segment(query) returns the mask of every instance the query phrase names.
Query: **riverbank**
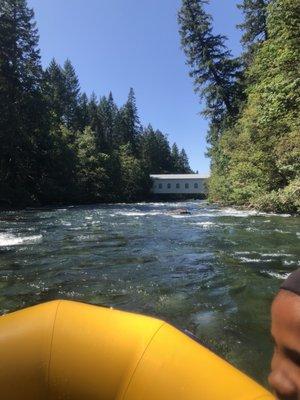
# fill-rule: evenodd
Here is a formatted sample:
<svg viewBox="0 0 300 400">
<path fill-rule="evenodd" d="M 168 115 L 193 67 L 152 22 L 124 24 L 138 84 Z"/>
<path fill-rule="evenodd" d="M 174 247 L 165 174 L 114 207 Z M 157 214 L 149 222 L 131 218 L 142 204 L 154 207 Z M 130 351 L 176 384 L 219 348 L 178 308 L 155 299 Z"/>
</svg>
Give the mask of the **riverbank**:
<svg viewBox="0 0 300 400">
<path fill-rule="evenodd" d="M 179 203 L 183 201 L 205 201 L 212 207 L 220 207 L 222 208 L 231 207 L 237 210 L 248 212 L 248 211 L 260 213 L 268 213 L 274 215 L 287 215 L 296 217 L 300 215 L 300 209 L 296 212 L 289 211 L 289 208 L 279 210 L 274 207 L 267 207 L 255 206 L 254 204 L 242 205 L 237 205 L 232 203 L 219 201 L 212 201 L 204 195 L 200 194 L 197 196 L 192 196 L 180 195 L 175 196 L 165 195 L 156 196 L 154 195 L 145 200 L 142 200 L 138 203 L 150 204 L 154 202 L 160 203 L 171 202 L 169 203 L 177 202 Z M 120 202 L 116 200 L 115 202 L 101 202 L 97 203 L 93 202 L 88 202 L 84 203 L 80 202 L 74 202 L 46 204 L 44 205 L 38 204 L 34 206 L 6 207 L 0 205 L 0 212 L 17 211 L 43 211 L 52 210 L 56 208 L 69 207 L 74 207 L 99 206 L 125 204 L 136 204 L 136 201 L 126 202 Z"/>
<path fill-rule="evenodd" d="M 265 212 L 286 213 L 300 215 L 300 179 L 295 179 L 288 185 L 282 189 L 266 191 L 262 194 L 254 194 L 246 196 L 241 196 L 241 193 L 232 185 L 229 186 L 233 189 L 230 191 L 220 187 L 216 188 L 214 186 L 209 195 L 210 201 L 217 203 L 223 206 L 243 207 L 251 209 L 254 209 Z M 240 191 L 247 190 L 244 188 L 240 188 Z"/>
<path fill-rule="evenodd" d="M 119 204 L 134 204 L 137 202 L 144 202 L 145 204 L 155 202 L 161 203 L 166 202 L 177 202 L 197 200 L 206 200 L 206 196 L 203 194 L 194 195 L 196 194 L 168 194 L 156 195 L 152 194 L 152 195 L 146 198 L 142 198 L 138 200 L 135 200 L 123 202 L 118 199 L 114 201 L 92 202 L 71 202 L 51 203 L 31 205 L 32 206 L 25 205 L 17 207 L 17 206 L 0 206 L 0 212 L 10 211 L 33 210 L 50 210 L 56 208 L 78 206 L 76 207 L 85 206 L 98 206 L 112 204 L 110 205 Z"/>
<path fill-rule="evenodd" d="M 232 203 L 219 201 L 211 201 L 207 199 L 208 204 L 212 206 L 217 206 L 223 208 L 234 208 L 234 209 L 246 212 L 254 212 L 264 214 L 283 216 L 287 216 L 296 217 L 300 216 L 300 210 L 296 212 L 291 212 L 293 211 L 288 212 L 289 208 L 285 209 L 279 210 L 274 207 L 268 207 L 264 208 L 264 207 L 255 206 L 254 204 L 242 205 L 236 205 Z"/>
</svg>

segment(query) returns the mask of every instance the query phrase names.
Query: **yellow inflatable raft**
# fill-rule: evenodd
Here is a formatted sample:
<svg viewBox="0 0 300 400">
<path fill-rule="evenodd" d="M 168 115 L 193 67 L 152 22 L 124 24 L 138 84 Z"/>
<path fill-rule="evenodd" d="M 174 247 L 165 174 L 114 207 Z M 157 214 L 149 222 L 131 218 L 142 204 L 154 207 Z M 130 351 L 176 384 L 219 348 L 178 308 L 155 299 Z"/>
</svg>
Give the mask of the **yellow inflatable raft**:
<svg viewBox="0 0 300 400">
<path fill-rule="evenodd" d="M 274 397 L 259 385 L 227 363 L 176 329 L 163 321 L 148 317 L 69 301 L 52 301 L 0 317 L 0 395 L 2 400 L 164 400 L 270 400 Z"/>
</svg>

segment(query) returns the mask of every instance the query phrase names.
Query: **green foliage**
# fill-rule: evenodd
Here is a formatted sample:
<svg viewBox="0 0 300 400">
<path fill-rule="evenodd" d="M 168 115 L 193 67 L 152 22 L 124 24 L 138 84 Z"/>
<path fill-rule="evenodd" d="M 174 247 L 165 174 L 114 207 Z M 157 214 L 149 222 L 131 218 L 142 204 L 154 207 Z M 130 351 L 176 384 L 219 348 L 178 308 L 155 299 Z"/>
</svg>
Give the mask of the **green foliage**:
<svg viewBox="0 0 300 400">
<path fill-rule="evenodd" d="M 67 127 L 76 130 L 78 127 L 78 110 L 79 102 L 80 88 L 79 81 L 74 68 L 71 63 L 69 59 L 67 59 L 64 64 L 63 71 L 64 80 L 65 86 L 65 121 L 64 121 Z"/>
<path fill-rule="evenodd" d="M 282 0 L 276 0 L 269 7 L 267 26 L 269 34 L 269 39 L 263 43 L 257 51 L 254 60 L 247 73 L 252 83 L 248 88 L 248 101 L 235 127 L 236 137 L 236 147 L 231 151 L 228 178 L 231 184 L 232 200 L 240 204 L 255 204 L 261 208 L 268 209 L 273 209 L 277 211 L 291 210 L 296 211 L 298 207 L 293 191 L 297 185 L 300 172 L 300 123 L 299 119 L 300 111 L 300 78 L 299 74 L 300 52 L 299 38 L 300 32 L 300 1 Z M 228 134 L 222 143 L 226 149 Z"/>
<path fill-rule="evenodd" d="M 130 89 L 127 101 L 120 109 L 118 113 L 117 124 L 116 130 L 121 133 L 118 135 L 120 138 L 121 144 L 130 144 L 135 156 L 137 156 L 138 152 L 138 136 L 141 132 L 141 128 L 137 109 L 135 96 L 134 91 L 131 87 Z"/>
<path fill-rule="evenodd" d="M 242 3 L 238 4 L 238 8 L 241 9 L 244 15 L 244 22 L 237 26 L 244 31 L 241 41 L 244 46 L 249 47 L 262 42 L 268 39 L 267 18 L 267 8 L 271 1 L 272 0 L 243 0 Z"/>
<path fill-rule="evenodd" d="M 240 65 L 239 60 L 233 58 L 230 52 L 226 47 L 225 43 L 226 37 L 221 35 L 216 35 L 213 33 L 212 20 L 211 16 L 205 11 L 204 7 L 207 2 L 206 0 L 182 0 L 182 6 L 178 14 L 178 20 L 180 28 L 181 43 L 187 58 L 187 63 L 190 67 L 190 74 L 194 79 L 194 85 L 195 89 L 206 102 L 206 108 L 203 113 L 214 120 L 219 121 L 223 119 L 226 113 L 233 115 L 237 113 L 238 109 L 238 86 L 236 83 L 240 76 Z"/>
<path fill-rule="evenodd" d="M 189 165 L 189 163 L 187 155 L 184 149 L 182 149 L 179 156 L 180 164 L 179 162 L 180 168 L 178 171 L 178 172 L 185 173 L 192 173 L 192 171 Z"/>
<path fill-rule="evenodd" d="M 82 203 L 112 201 L 131 201 L 148 198 L 151 184 L 149 174 L 157 171 L 174 172 L 174 165 L 167 136 L 159 131 L 143 129 L 140 124 L 134 91 L 130 89 L 127 101 L 122 107 L 118 108 L 111 93 L 98 99 L 94 93 L 89 99 L 86 94 L 81 92 L 79 81 L 74 68 L 68 59 L 62 67 L 53 59 L 44 72 L 40 63 L 37 32 L 33 18 L 33 11 L 28 8 L 25 0 L 0 0 L 0 197 L 0 206 L 8 207 L 60 203 Z M 182 163 L 181 168 L 189 169 L 187 155 L 183 152 L 179 156 Z"/>
<path fill-rule="evenodd" d="M 82 116 L 81 117 L 79 108 L 80 106 L 79 100 L 82 106 L 84 99 L 80 95 L 80 89 L 79 82 L 74 69 L 69 59 L 66 61 L 63 68 L 53 59 L 44 74 L 43 85 L 43 94 L 47 103 L 51 116 L 51 121 L 53 125 L 57 127 L 61 124 L 65 124 L 69 128 L 75 130 L 79 128 Z"/>
<path fill-rule="evenodd" d="M 85 202 L 94 201 L 104 201 L 106 198 L 106 187 L 110 177 L 107 175 L 106 166 L 109 156 L 103 153 L 99 153 L 97 150 L 96 138 L 94 133 L 90 127 L 86 127 L 83 132 L 78 132 L 75 144 L 77 152 L 78 162 L 76 166 L 77 168 L 77 174 L 78 184 L 80 191 L 80 200 Z"/>
<path fill-rule="evenodd" d="M 130 143 L 120 146 L 121 179 L 121 188 L 122 198 L 127 201 L 141 200 L 146 198 L 149 196 L 152 183 L 150 177 L 148 173 L 143 167 L 141 161 L 134 157 L 134 153 Z"/>
<path fill-rule="evenodd" d="M 244 18 L 244 22 L 236 26 L 243 31 L 241 42 L 244 47 L 245 51 L 242 56 L 245 66 L 248 67 L 252 64 L 255 54 L 259 48 L 261 43 L 268 39 L 267 17 L 268 11 L 268 5 L 274 0 L 243 0 L 242 3 L 238 4 L 238 8 L 242 10 Z"/>
<path fill-rule="evenodd" d="M 178 147 L 174 142 L 171 151 L 167 136 L 158 130 L 154 130 L 152 126 L 148 125 L 147 129 L 144 129 L 140 139 L 139 147 L 141 152 L 141 159 L 145 168 L 148 172 L 153 174 L 170 173 L 192 173 L 187 156 L 183 148 L 180 153 Z"/>
<path fill-rule="evenodd" d="M 29 204 L 35 202 L 37 197 L 36 188 L 39 182 L 42 166 L 38 165 L 39 157 L 38 147 L 43 140 L 45 125 L 44 114 L 45 110 L 40 92 L 42 73 L 39 51 L 37 47 L 38 41 L 37 31 L 33 20 L 33 11 L 27 8 L 25 0 L 17 0 L 13 2 L 8 0 L 1 0 L 0 5 L 0 132 L 0 204 L 8 205 L 25 201 Z"/>
<path fill-rule="evenodd" d="M 75 149 L 70 143 L 70 137 L 74 137 L 73 132 L 63 125 L 61 125 L 57 128 L 50 130 L 47 142 L 44 144 L 43 148 L 39 148 L 41 155 L 44 159 L 44 167 L 42 176 L 42 180 L 37 198 L 38 204 L 61 203 L 66 203 L 76 196 L 77 191 L 76 180 L 76 169 L 77 157 Z"/>
<path fill-rule="evenodd" d="M 245 31 L 242 40 L 247 49 L 244 55 L 247 59 L 246 68 L 243 72 L 244 79 L 239 81 L 236 75 L 231 86 L 238 85 L 245 101 L 237 114 L 227 107 L 223 112 L 222 120 L 213 117 L 219 113 L 219 105 L 213 104 L 209 135 L 211 147 L 208 154 L 212 157 L 211 169 L 212 173 L 209 190 L 211 200 L 229 204 L 248 205 L 271 211 L 286 212 L 299 212 L 300 144 L 300 69 L 300 0 L 244 0 L 240 6 L 244 13 L 245 21 L 240 26 Z M 195 59 L 199 66 L 206 65 L 207 55 L 199 50 L 208 46 L 211 33 L 209 18 L 205 13 L 202 6 L 205 1 L 195 0 L 183 0 L 184 17 L 193 10 L 200 15 L 193 21 L 194 25 L 186 25 L 183 45 L 187 46 L 186 53 L 190 61 Z M 211 97 L 211 93 L 204 89 L 203 94 L 207 102 Z M 212 58 L 211 65 L 218 65 L 218 61 Z M 208 79 L 208 75 L 204 75 L 198 83 Z M 203 38 L 199 33 L 205 31 L 207 35 Z M 193 9 L 187 9 L 188 5 L 192 5 Z M 224 58 L 228 59 L 228 54 L 224 54 Z"/>
<path fill-rule="evenodd" d="M 262 197 L 257 197 L 252 200 L 251 206 L 270 212 L 287 213 L 300 213 L 300 179 L 298 178 L 287 185 L 284 189 L 274 190 L 261 196 Z"/>
<path fill-rule="evenodd" d="M 172 166 L 171 153 L 169 143 L 166 136 L 161 132 L 153 129 L 150 124 L 143 132 L 140 142 L 141 154 L 143 164 L 148 171 L 155 174 L 168 172 L 172 172 Z"/>
</svg>

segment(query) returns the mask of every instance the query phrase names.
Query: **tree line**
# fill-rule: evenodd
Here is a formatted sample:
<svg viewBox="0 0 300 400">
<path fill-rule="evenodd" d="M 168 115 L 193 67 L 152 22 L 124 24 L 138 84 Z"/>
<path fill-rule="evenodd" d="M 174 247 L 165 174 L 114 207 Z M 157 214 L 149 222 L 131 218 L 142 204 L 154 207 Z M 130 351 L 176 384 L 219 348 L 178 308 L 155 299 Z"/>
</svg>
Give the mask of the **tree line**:
<svg viewBox="0 0 300 400">
<path fill-rule="evenodd" d="M 120 107 L 116 105 L 112 94 L 98 98 L 94 93 L 89 97 L 81 91 L 80 84 L 74 68 L 68 59 L 62 67 L 53 59 L 48 67 L 43 71 L 38 44 L 38 33 L 34 19 L 34 11 L 27 6 L 26 0 L 0 0 L 0 199 L 0 205 L 5 207 L 67 203 L 82 203 L 144 200 L 148 198 L 152 184 L 149 177 L 149 173 L 191 173 L 188 158 L 184 150 L 179 150 L 175 142 L 171 148 L 166 134 L 149 125 L 143 128 L 139 119 L 134 90 L 130 89 L 126 103 Z"/>
<path fill-rule="evenodd" d="M 212 16 L 207 12 L 207 0 L 183 0 L 178 16 L 182 46 L 186 55 L 195 89 L 205 104 L 204 114 L 209 120 L 209 130 L 207 136 L 209 145 L 208 154 L 211 158 L 210 199 L 225 204 L 246 205 L 269 211 L 300 213 L 300 208 L 300 40 L 300 0 L 244 0 L 238 5 L 244 17 L 243 22 L 237 27 L 243 30 L 241 41 L 244 50 L 240 56 L 234 58 L 226 43 L 226 36 L 214 33 Z"/>
</svg>

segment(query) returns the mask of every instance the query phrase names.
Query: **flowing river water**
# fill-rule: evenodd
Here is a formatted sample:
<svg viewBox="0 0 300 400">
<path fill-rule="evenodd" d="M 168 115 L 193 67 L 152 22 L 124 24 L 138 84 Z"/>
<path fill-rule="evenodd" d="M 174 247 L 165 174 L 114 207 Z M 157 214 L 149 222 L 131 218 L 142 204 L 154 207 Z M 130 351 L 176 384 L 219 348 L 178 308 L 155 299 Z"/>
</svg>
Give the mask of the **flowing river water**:
<svg viewBox="0 0 300 400">
<path fill-rule="evenodd" d="M 294 269 L 300 266 L 300 218 L 287 215 L 275 215 L 211 206 L 203 200 L 177 203 L 149 203 L 104 205 L 0 212 L 0 312 L 3 313 L 52 299 L 61 298 L 71 299 L 143 313 L 160 317 L 193 334 L 205 345 L 265 385 L 272 349 L 269 334 L 269 310 L 272 299 L 283 279 Z M 179 208 L 188 208 L 190 215 L 176 215 L 171 212 Z"/>
</svg>

